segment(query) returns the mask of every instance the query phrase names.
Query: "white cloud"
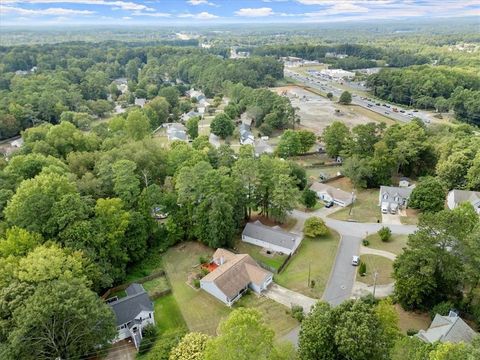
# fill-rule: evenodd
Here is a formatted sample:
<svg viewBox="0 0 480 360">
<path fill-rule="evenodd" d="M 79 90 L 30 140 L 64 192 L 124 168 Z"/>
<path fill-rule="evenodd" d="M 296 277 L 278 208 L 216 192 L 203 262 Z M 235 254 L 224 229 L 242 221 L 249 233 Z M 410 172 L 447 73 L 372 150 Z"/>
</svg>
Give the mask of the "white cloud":
<svg viewBox="0 0 480 360">
<path fill-rule="evenodd" d="M 154 11 L 154 9 L 142 4 L 133 2 L 125 1 L 98 0 L 97 0 L 1 0 L 2 5 L 7 3 L 12 4 L 19 4 L 23 3 L 32 4 L 55 4 L 53 3 L 73 4 L 98 5 L 109 6 L 122 9 L 122 10 L 149 11 Z"/>
<path fill-rule="evenodd" d="M 6 14 L 10 13 L 11 14 L 18 14 L 22 16 L 42 16 L 46 15 L 51 16 L 81 15 L 91 15 L 96 13 L 94 11 L 86 10 L 79 10 L 60 8 L 35 9 L 27 9 L 15 7 L 7 6 L 0 6 L 0 13 Z"/>
<path fill-rule="evenodd" d="M 156 12 L 140 12 L 136 11 L 131 14 L 133 16 L 138 16 L 157 17 L 170 17 L 171 15 L 170 13 Z"/>
<path fill-rule="evenodd" d="M 121 18 L 124 20 L 131 20 L 132 18 L 133 17 L 125 16 Z"/>
<path fill-rule="evenodd" d="M 274 14 L 271 8 L 265 7 L 261 8 L 242 8 L 235 12 L 235 15 L 245 17 L 263 17 L 270 16 Z"/>
<path fill-rule="evenodd" d="M 193 6 L 204 5 L 215 6 L 217 5 L 213 3 L 208 1 L 209 0 L 189 0 L 186 2 Z"/>
<path fill-rule="evenodd" d="M 189 13 L 179 14 L 178 17 L 181 18 L 191 18 L 201 20 L 209 20 L 218 18 L 218 16 L 207 12 L 200 12 L 202 13 L 194 14 Z"/>
<path fill-rule="evenodd" d="M 362 4 L 377 5 L 381 5 L 390 4 L 396 2 L 393 0 L 295 0 L 298 2 L 304 5 L 329 5 L 352 4 Z"/>
<path fill-rule="evenodd" d="M 333 15 L 347 13 L 365 13 L 370 11 L 369 8 L 360 6 L 354 4 L 348 3 L 339 3 L 320 11 L 308 13 L 305 14 L 305 16 L 312 17 L 328 15 Z"/>
</svg>

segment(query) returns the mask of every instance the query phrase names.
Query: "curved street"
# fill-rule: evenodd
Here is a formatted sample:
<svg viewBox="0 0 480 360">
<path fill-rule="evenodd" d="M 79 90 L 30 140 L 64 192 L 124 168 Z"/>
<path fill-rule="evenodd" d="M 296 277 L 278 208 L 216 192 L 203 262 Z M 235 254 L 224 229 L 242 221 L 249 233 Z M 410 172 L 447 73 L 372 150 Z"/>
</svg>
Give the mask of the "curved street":
<svg viewBox="0 0 480 360">
<path fill-rule="evenodd" d="M 297 220 L 295 228 L 303 228 L 304 221 L 308 218 L 314 216 L 322 218 L 328 227 L 338 232 L 340 236 L 340 240 L 334 264 L 325 290 L 322 299 L 335 306 L 347 299 L 351 297 L 353 287 L 355 278 L 356 268 L 351 265 L 352 256 L 360 254 L 360 250 L 361 240 L 369 234 L 375 233 L 381 228 L 385 226 L 390 228 L 393 234 L 400 234 L 405 235 L 410 234 L 416 231 L 417 226 L 413 225 L 388 224 L 374 223 L 365 223 L 353 222 L 331 219 L 326 216 L 338 210 L 338 206 L 329 209 L 324 208 L 308 213 L 294 209 L 289 215 Z"/>
<path fill-rule="evenodd" d="M 374 233 L 384 226 L 389 227 L 393 234 L 407 235 L 416 231 L 417 226 L 411 225 L 350 222 L 328 218 L 327 216 L 340 209 L 336 206 L 332 208 L 324 208 L 308 213 L 295 209 L 289 215 L 297 220 L 294 229 L 298 232 L 303 230 L 303 225 L 306 219 L 310 217 L 315 216 L 322 218 L 328 227 L 338 232 L 340 236 L 340 239 L 334 264 L 332 268 L 328 282 L 322 297 L 322 300 L 326 301 L 333 306 L 335 306 L 352 297 L 352 292 L 359 290 L 354 288 L 356 271 L 356 267 L 351 264 L 352 256 L 361 254 L 361 241 L 366 235 Z M 297 327 L 283 337 L 297 347 L 300 327 Z M 391 292 L 394 285 L 390 284 L 385 287 L 385 292 Z M 386 257 L 391 258 L 393 254 L 385 252 Z M 321 259 L 321 255 L 317 258 Z"/>
</svg>

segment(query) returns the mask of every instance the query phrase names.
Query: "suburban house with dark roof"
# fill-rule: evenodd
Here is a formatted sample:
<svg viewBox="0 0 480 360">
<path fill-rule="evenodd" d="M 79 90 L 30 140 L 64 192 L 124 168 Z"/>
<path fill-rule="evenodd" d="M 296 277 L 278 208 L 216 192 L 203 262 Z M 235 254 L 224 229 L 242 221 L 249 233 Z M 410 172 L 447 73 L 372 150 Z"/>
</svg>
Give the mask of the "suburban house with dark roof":
<svg viewBox="0 0 480 360">
<path fill-rule="evenodd" d="M 379 194 L 379 206 L 381 206 L 381 212 L 386 214 L 387 213 L 396 214 L 399 209 L 403 209 L 407 208 L 409 198 L 414 188 L 415 187 L 401 187 L 381 186 Z"/>
<path fill-rule="evenodd" d="M 249 254 L 235 254 L 227 250 L 219 248 L 213 255 L 212 263 L 216 268 L 200 280 L 200 288 L 204 290 L 224 303 L 229 307 L 235 302 L 240 299 L 244 292 L 249 288 L 255 292 L 260 293 L 267 288 L 273 279 L 273 274 L 259 266 Z"/>
<path fill-rule="evenodd" d="M 322 183 L 318 182 L 315 182 L 311 185 L 310 190 L 314 191 L 319 199 L 327 203 L 332 202 L 342 207 L 346 207 L 354 202 L 355 198 L 354 194 L 334 187 L 327 184 Z"/>
<path fill-rule="evenodd" d="M 447 196 L 447 205 L 449 209 L 453 209 L 462 203 L 469 202 L 480 216 L 480 192 L 471 191 L 459 190 L 454 189 L 449 192 Z"/>
<path fill-rule="evenodd" d="M 440 342 L 446 342 L 457 343 L 462 342 L 466 343 L 471 342 L 473 338 L 478 334 L 472 329 L 454 312 L 450 311 L 449 316 L 444 316 L 436 314 L 430 326 L 427 330 L 421 330 L 414 336 L 416 336 L 425 342 L 431 343 Z"/>
<path fill-rule="evenodd" d="M 242 233 L 242 241 L 273 251 L 289 255 L 295 252 L 302 240 L 301 236 L 285 231 L 278 226 L 270 227 L 263 224 L 258 220 L 252 223 L 247 223 Z"/>
<path fill-rule="evenodd" d="M 125 297 L 108 302 L 108 304 L 112 309 L 115 315 L 118 334 L 114 341 L 115 342 L 131 337 L 136 348 L 138 349 L 143 336 L 142 332 L 144 327 L 150 324 L 155 324 L 154 315 L 154 306 L 143 286 L 137 283 L 133 283 L 125 289 L 127 296 Z"/>
</svg>

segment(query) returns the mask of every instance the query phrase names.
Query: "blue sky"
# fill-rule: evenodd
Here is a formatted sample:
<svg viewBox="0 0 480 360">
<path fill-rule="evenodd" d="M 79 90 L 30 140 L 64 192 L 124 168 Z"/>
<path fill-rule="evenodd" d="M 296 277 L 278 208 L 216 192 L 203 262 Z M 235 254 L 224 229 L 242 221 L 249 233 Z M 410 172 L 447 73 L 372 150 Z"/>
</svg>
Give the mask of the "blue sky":
<svg viewBox="0 0 480 360">
<path fill-rule="evenodd" d="M 141 0 L 0 0 L 0 24 L 4 26 L 9 25 L 77 25 L 81 24 L 114 25 L 132 24 L 159 25 L 177 24 L 181 25 L 247 23 L 269 23 L 332 22 L 349 21 L 455 17 L 472 16 L 480 16 L 480 0 L 325 0 Z"/>
</svg>

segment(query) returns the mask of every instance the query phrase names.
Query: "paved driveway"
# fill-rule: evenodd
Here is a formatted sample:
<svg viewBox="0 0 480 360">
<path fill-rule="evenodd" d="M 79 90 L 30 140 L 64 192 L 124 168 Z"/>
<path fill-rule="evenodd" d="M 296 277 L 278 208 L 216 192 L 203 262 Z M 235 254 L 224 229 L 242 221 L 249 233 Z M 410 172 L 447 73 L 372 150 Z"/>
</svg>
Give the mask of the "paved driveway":
<svg viewBox="0 0 480 360">
<path fill-rule="evenodd" d="M 382 212 L 382 223 L 385 224 L 394 224 L 401 225 L 401 218 L 399 214 L 383 214 Z"/>
<path fill-rule="evenodd" d="M 361 246 L 360 249 L 360 254 L 368 254 L 380 256 L 387 258 L 393 261 L 395 261 L 395 260 L 397 256 L 396 254 L 386 251 L 377 249 L 369 248 L 370 247 Z"/>
<path fill-rule="evenodd" d="M 298 305 L 303 307 L 305 313 L 308 313 L 313 305 L 319 300 L 317 299 L 311 298 L 299 293 L 280 286 L 278 284 L 272 283 L 267 290 L 265 290 L 262 294 L 271 299 L 290 308 L 294 305 Z"/>
<path fill-rule="evenodd" d="M 355 255 L 359 255 L 359 250 L 361 241 L 361 237 L 346 235 L 341 237 L 334 265 L 326 288 L 323 295 L 322 300 L 326 301 L 332 305 L 337 305 L 350 298 L 351 296 L 356 271 L 356 267 L 351 265 L 352 257 Z"/>
</svg>

